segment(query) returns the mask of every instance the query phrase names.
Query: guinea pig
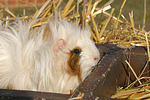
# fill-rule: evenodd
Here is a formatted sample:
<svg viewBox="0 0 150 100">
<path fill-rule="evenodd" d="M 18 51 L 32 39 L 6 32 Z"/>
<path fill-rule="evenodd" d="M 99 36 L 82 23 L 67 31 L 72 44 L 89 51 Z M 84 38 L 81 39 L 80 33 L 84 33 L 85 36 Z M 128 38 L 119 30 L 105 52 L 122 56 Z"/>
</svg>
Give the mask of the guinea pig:
<svg viewBox="0 0 150 100">
<path fill-rule="evenodd" d="M 75 90 L 84 79 L 89 75 L 93 68 L 98 62 L 100 58 L 100 54 L 93 41 L 90 39 L 91 35 L 90 29 L 88 28 L 81 29 L 80 26 L 74 24 L 70 22 L 68 22 L 63 19 L 57 19 L 48 22 L 48 24 L 41 26 L 37 28 L 32 28 L 33 22 L 18 21 L 12 26 L 9 24 L 7 28 L 0 28 L 0 89 L 14 89 L 25 90 L 42 91 L 47 92 L 64 93 L 68 93 L 72 90 Z"/>
</svg>

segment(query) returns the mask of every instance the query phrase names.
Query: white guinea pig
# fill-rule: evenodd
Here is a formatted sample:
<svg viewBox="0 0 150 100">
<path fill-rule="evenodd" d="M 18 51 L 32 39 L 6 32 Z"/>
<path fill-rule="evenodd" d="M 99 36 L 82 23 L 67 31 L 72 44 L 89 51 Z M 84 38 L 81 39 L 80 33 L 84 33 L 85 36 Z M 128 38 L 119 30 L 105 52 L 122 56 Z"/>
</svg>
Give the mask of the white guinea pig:
<svg viewBox="0 0 150 100">
<path fill-rule="evenodd" d="M 63 93 L 69 93 L 71 89 L 76 89 L 79 84 L 83 81 L 93 68 L 98 62 L 100 58 L 100 54 L 93 41 L 90 39 L 91 35 L 90 29 L 82 29 L 78 26 L 61 19 L 59 21 L 55 19 L 54 21 L 49 21 L 48 24 L 35 29 L 31 28 L 34 23 L 31 22 L 27 23 L 19 21 L 14 25 L 16 27 L 11 27 L 10 25 L 6 28 L 0 28 L 0 88 L 7 89 L 11 89 L 30 90 L 50 92 Z"/>
</svg>

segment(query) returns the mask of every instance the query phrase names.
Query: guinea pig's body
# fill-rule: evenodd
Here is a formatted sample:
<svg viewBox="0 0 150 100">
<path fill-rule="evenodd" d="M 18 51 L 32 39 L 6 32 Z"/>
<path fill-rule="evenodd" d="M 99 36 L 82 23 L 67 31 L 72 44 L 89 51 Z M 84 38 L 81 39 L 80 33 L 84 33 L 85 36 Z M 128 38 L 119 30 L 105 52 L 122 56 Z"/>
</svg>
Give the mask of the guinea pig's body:
<svg viewBox="0 0 150 100">
<path fill-rule="evenodd" d="M 60 21 L 56 20 L 53 21 L 44 26 L 42 26 L 37 29 L 31 29 L 31 23 L 27 24 L 24 22 L 18 21 L 14 28 L 10 26 L 7 28 L 0 28 L 0 88 L 7 89 L 35 90 L 42 91 L 50 92 L 65 93 L 69 93 L 71 89 L 75 89 L 85 78 L 89 74 L 93 68 L 92 66 L 95 66 L 100 58 L 99 52 L 90 38 L 91 34 L 89 29 L 81 29 L 80 27 L 61 19 Z"/>
</svg>

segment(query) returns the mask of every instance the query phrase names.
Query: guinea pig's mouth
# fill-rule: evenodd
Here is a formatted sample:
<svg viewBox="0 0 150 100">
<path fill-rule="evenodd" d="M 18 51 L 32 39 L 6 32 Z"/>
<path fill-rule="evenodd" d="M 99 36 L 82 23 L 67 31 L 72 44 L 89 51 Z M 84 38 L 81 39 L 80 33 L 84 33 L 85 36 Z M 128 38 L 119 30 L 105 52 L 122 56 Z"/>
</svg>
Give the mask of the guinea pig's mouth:
<svg viewBox="0 0 150 100">
<path fill-rule="evenodd" d="M 99 59 L 96 63 L 95 61 L 95 65 L 94 63 L 89 70 L 92 71 L 94 70 L 96 66 L 98 66 L 101 60 Z"/>
</svg>

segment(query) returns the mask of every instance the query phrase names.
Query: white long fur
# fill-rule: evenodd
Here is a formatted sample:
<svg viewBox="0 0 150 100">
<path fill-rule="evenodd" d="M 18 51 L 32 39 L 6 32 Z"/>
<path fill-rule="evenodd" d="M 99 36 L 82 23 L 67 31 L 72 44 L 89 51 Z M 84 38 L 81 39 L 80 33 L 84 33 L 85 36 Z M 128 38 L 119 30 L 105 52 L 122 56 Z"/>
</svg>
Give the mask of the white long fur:
<svg viewBox="0 0 150 100">
<path fill-rule="evenodd" d="M 82 50 L 81 55 L 80 53 L 81 58 L 79 64 L 80 64 L 82 81 L 84 80 L 87 75 L 91 72 L 93 66 L 97 64 L 98 60 L 96 62 L 93 58 L 97 57 L 98 59 L 99 57 L 99 53 L 93 42 L 90 39 L 91 34 L 89 29 L 85 29 L 83 30 L 79 27 L 64 20 L 58 21 L 56 20 L 52 22 L 49 22 L 49 27 L 51 31 L 52 40 L 44 41 L 43 38 L 44 26 L 40 27 L 41 31 L 37 31 L 33 29 L 31 30 L 31 26 L 33 23 L 31 22 L 28 24 L 24 22 L 18 21 L 18 24 L 14 25 L 17 26 L 14 28 L 10 26 L 6 29 L 0 28 L 0 84 L 0 88 L 5 88 L 9 85 L 13 85 L 13 89 L 32 90 L 44 91 L 62 93 L 69 93 L 69 89 L 74 89 L 80 84 L 77 76 L 71 76 L 70 74 L 66 73 L 67 67 L 68 66 L 67 61 L 69 57 L 67 54 L 71 50 L 75 47 L 80 47 Z M 55 55 L 53 49 L 53 48 L 56 43 L 57 39 L 64 39 L 66 42 L 66 46 Z M 35 31 L 37 35 L 38 34 L 36 38 L 34 38 L 30 37 L 30 34 L 35 34 Z"/>
</svg>

